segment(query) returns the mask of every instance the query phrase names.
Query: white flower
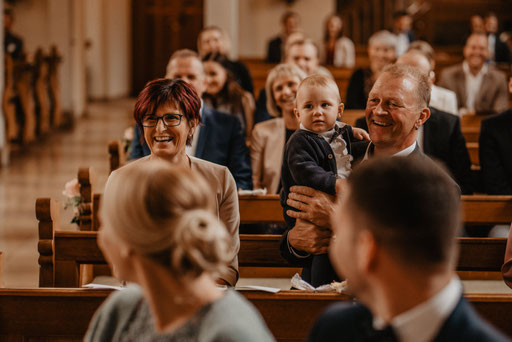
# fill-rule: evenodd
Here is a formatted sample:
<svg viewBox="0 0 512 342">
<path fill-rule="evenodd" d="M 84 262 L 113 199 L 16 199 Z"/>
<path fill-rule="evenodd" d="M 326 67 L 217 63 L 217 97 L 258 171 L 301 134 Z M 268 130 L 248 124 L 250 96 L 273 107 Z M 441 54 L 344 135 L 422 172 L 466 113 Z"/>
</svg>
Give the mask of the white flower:
<svg viewBox="0 0 512 342">
<path fill-rule="evenodd" d="M 124 132 L 124 139 L 130 141 L 132 141 L 134 137 L 134 128 L 132 127 L 128 127 Z"/>
<path fill-rule="evenodd" d="M 62 194 L 68 198 L 79 197 L 80 197 L 80 185 L 77 178 L 75 178 L 65 184 L 65 188 Z"/>
</svg>

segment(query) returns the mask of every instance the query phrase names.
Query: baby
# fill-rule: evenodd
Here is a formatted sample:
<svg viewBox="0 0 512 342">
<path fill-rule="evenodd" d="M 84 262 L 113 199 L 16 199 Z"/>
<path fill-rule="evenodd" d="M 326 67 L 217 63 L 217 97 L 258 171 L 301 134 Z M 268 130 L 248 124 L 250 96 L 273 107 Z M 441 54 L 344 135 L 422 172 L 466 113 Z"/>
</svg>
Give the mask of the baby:
<svg viewBox="0 0 512 342">
<path fill-rule="evenodd" d="M 353 158 L 351 154 L 351 141 L 358 139 L 370 139 L 364 130 L 354 129 L 349 125 L 335 121 L 340 118 L 344 108 L 336 83 L 331 78 L 317 74 L 308 77 L 300 83 L 296 97 L 296 107 L 294 111 L 300 122 L 300 128 L 289 139 L 285 147 L 281 178 L 282 185 L 281 196 L 281 201 L 284 211 L 284 218 L 289 229 L 295 225 L 295 220 L 286 214 L 286 210 L 295 210 L 286 203 L 291 186 L 300 185 L 311 187 L 329 194 L 334 195 L 341 186 L 342 179 L 346 178 L 351 172 L 351 162 Z"/>
</svg>

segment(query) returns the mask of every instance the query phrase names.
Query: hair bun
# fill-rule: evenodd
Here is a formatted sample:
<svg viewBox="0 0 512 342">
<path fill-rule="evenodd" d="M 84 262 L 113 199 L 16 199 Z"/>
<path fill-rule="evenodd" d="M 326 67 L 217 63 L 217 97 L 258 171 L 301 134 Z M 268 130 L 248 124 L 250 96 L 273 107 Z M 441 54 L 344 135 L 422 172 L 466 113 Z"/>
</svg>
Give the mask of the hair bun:
<svg viewBox="0 0 512 342">
<path fill-rule="evenodd" d="M 175 228 L 175 245 L 172 249 L 171 261 L 174 270 L 180 273 L 191 273 L 196 277 L 205 271 L 210 273 L 217 274 L 221 273 L 229 262 L 229 251 L 230 247 L 229 242 L 229 236 L 224 226 L 219 222 L 218 218 L 208 211 L 203 209 L 195 209 L 184 212 L 177 224 Z"/>
</svg>

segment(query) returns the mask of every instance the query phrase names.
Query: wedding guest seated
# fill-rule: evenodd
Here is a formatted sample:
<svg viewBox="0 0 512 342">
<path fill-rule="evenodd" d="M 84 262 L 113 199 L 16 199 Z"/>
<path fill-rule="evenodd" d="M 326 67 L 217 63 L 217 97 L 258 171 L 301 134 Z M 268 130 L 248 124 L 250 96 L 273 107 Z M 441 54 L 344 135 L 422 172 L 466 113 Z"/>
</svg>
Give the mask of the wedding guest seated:
<svg viewBox="0 0 512 342">
<path fill-rule="evenodd" d="M 393 14 L 394 26 L 394 32 L 397 37 L 397 56 L 401 55 L 407 50 L 409 46 L 415 39 L 414 34 L 412 30 L 413 19 L 411 15 L 405 11 L 398 11 Z"/>
<path fill-rule="evenodd" d="M 330 257 L 337 272 L 347 279 L 349 290 L 361 304 L 340 303 L 331 307 L 319 318 L 310 332 L 309 341 L 462 341 L 466 342 L 495 341 L 510 341 L 481 318 L 464 298 L 462 285 L 455 271 L 458 252 L 456 237 L 460 230 L 460 192 L 444 169 L 428 158 L 410 157 L 384 157 L 368 161 L 350 175 L 344 192 L 331 220 L 334 234 L 329 251 Z"/>
<path fill-rule="evenodd" d="M 511 52 L 509 48 L 505 42 L 500 39 L 500 35 L 498 33 L 498 19 L 495 13 L 490 12 L 484 17 L 484 22 L 485 30 L 488 36 L 488 42 L 489 56 L 490 60 L 497 63 L 511 64 Z"/>
<path fill-rule="evenodd" d="M 300 25 L 300 19 L 298 13 L 290 11 L 287 11 L 281 18 L 281 22 L 282 32 L 278 36 L 274 38 L 268 43 L 267 52 L 266 63 L 280 63 L 282 60 L 283 52 L 283 48 L 286 40 L 289 35 L 295 32 L 299 31 Z"/>
<path fill-rule="evenodd" d="M 354 44 L 351 39 L 343 35 L 343 21 L 339 15 L 334 14 L 328 17 L 325 23 L 323 45 L 324 43 L 323 51 L 323 56 L 322 60 L 324 64 L 331 66 L 347 68 L 353 68 L 355 64 L 355 49 Z"/>
<path fill-rule="evenodd" d="M 464 61 L 460 64 L 455 65 L 444 69 L 440 80 L 439 85 L 455 92 L 457 96 L 458 106 L 459 113 L 464 114 L 468 113 L 487 114 L 493 114 L 505 111 L 508 107 L 508 95 L 505 74 L 485 62 L 489 56 L 488 43 L 487 35 L 480 33 L 474 33 L 469 36 L 463 49 Z"/>
<path fill-rule="evenodd" d="M 384 67 L 393 63 L 397 56 L 396 52 L 397 44 L 397 37 L 389 31 L 383 30 L 375 33 L 369 38 L 368 45 L 368 53 L 370 64 L 370 68 L 360 68 L 354 71 L 349 80 L 345 105 L 345 109 L 365 109 L 369 93 L 373 85 Z"/>
<path fill-rule="evenodd" d="M 481 124 L 481 128 L 479 140 L 479 157 L 483 186 L 485 193 L 492 195 L 512 195 L 512 108 L 500 114 L 484 119 Z M 509 90 L 512 94 L 512 76 L 509 80 Z"/>
<path fill-rule="evenodd" d="M 85 337 L 86 341 L 274 341 L 262 318 L 252 305 L 234 290 L 222 290 L 217 287 L 216 280 L 219 275 L 225 274 L 232 257 L 232 238 L 218 218 L 216 195 L 211 190 L 211 184 L 190 168 L 190 159 L 183 164 L 173 165 L 167 161 L 148 160 L 143 163 L 137 162 L 116 171 L 107 183 L 100 211 L 102 226 L 98 236 L 98 243 L 116 277 L 129 283 L 127 288 L 113 293 L 102 305 L 94 316 Z M 182 125 L 174 127 L 188 128 L 188 121 L 184 115 Z M 171 117 L 156 116 L 170 123 Z M 177 104 L 166 106 L 175 109 Z"/>
<path fill-rule="evenodd" d="M 457 98 L 455 93 L 451 90 L 435 85 L 436 76 L 435 71 L 435 50 L 425 41 L 417 40 L 410 44 L 408 51 L 417 51 L 423 54 L 430 62 L 430 68 L 429 77 L 431 85 L 431 98 L 429 106 L 444 112 L 450 113 L 458 116 Z"/>
<path fill-rule="evenodd" d="M 201 119 L 200 112 L 201 101 L 193 87 L 181 79 L 158 79 L 148 83 L 137 97 L 134 113 L 134 118 L 140 130 L 143 134 L 143 138 L 150 150 L 150 154 L 131 163 L 113 172 L 109 177 L 109 181 L 118 177 L 118 173 L 127 168 L 140 167 L 137 165 L 145 165 L 151 160 L 157 159 L 166 161 L 176 166 L 181 166 L 189 170 L 195 171 L 205 178 L 215 193 L 216 201 L 215 213 L 226 227 L 231 237 L 229 256 L 230 256 L 230 263 L 225 273 L 221 274 L 220 278 L 224 283 L 234 286 L 238 279 L 238 261 L 237 256 L 240 242 L 238 229 L 239 221 L 238 199 L 236 185 L 232 175 L 226 167 L 203 160 L 189 155 L 188 148 L 193 142 L 194 131 L 198 128 Z"/>
<path fill-rule="evenodd" d="M 218 111 L 226 113 L 235 116 L 240 120 L 245 137 L 249 140 L 253 125 L 255 104 L 252 94 L 244 90 L 240 86 L 235 80 L 233 75 L 229 70 L 229 62 L 223 54 L 211 53 L 203 57 L 203 65 L 206 76 L 206 88 L 203 96 L 203 100 L 206 105 Z"/>
<path fill-rule="evenodd" d="M 252 189 L 251 173 L 249 152 L 244 141 L 240 120 L 233 116 L 217 111 L 202 103 L 199 115 L 201 124 L 195 127 L 195 133 L 191 137 L 191 145 L 187 147 L 187 154 L 202 159 L 227 167 L 235 179 L 238 188 L 245 189 Z M 197 54 L 193 51 L 184 49 L 176 51 L 171 57 L 167 69 L 166 77 L 170 79 L 181 79 L 190 84 L 200 98 L 204 94 L 206 83 L 204 68 Z M 150 154 L 150 149 L 141 137 L 141 129 L 136 124 L 134 138 L 132 144 L 131 159 L 136 159 Z"/>
<path fill-rule="evenodd" d="M 430 117 L 418 130 L 418 137 L 417 142 L 421 150 L 429 156 L 442 161 L 449 170 L 460 187 L 462 194 L 468 195 L 473 193 L 473 179 L 471 173 L 471 163 L 465 140 L 461 130 L 460 120 L 457 116 L 444 112 L 429 105 L 430 113 Z M 431 64 L 425 56 L 417 50 L 412 49 L 399 57 L 396 63 L 408 65 L 415 67 L 426 76 L 429 76 L 429 82 L 431 86 L 433 83 Z M 356 126 L 367 130 L 366 118 L 361 118 L 356 121 Z"/>
<path fill-rule="evenodd" d="M 198 37 L 197 45 L 199 56 L 202 58 L 209 54 L 217 53 L 225 56 L 227 60 L 226 66 L 230 72 L 231 71 L 235 78 L 242 88 L 252 94 L 254 91 L 252 78 L 248 69 L 242 62 L 229 59 L 230 53 L 230 40 L 226 32 L 218 26 L 208 26 L 201 31 Z"/>
</svg>

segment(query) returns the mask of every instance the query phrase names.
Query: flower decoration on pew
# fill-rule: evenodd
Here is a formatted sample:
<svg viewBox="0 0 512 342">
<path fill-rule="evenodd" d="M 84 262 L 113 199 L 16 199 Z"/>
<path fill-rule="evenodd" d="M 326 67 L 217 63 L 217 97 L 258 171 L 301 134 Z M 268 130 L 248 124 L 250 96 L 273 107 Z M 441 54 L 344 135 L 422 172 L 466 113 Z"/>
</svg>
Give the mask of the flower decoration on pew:
<svg viewBox="0 0 512 342">
<path fill-rule="evenodd" d="M 123 144 L 124 152 L 128 155 L 130 155 L 131 152 L 132 142 L 134 138 L 134 130 L 133 125 L 132 127 L 128 127 L 124 132 L 123 137 Z"/>
<path fill-rule="evenodd" d="M 74 215 L 71 223 L 79 224 L 79 218 L 82 212 L 82 205 L 83 199 L 80 193 L 80 185 L 77 178 L 76 178 L 67 182 L 64 189 L 61 193 L 66 197 L 66 201 L 64 203 L 64 210 L 72 206 Z"/>
</svg>

